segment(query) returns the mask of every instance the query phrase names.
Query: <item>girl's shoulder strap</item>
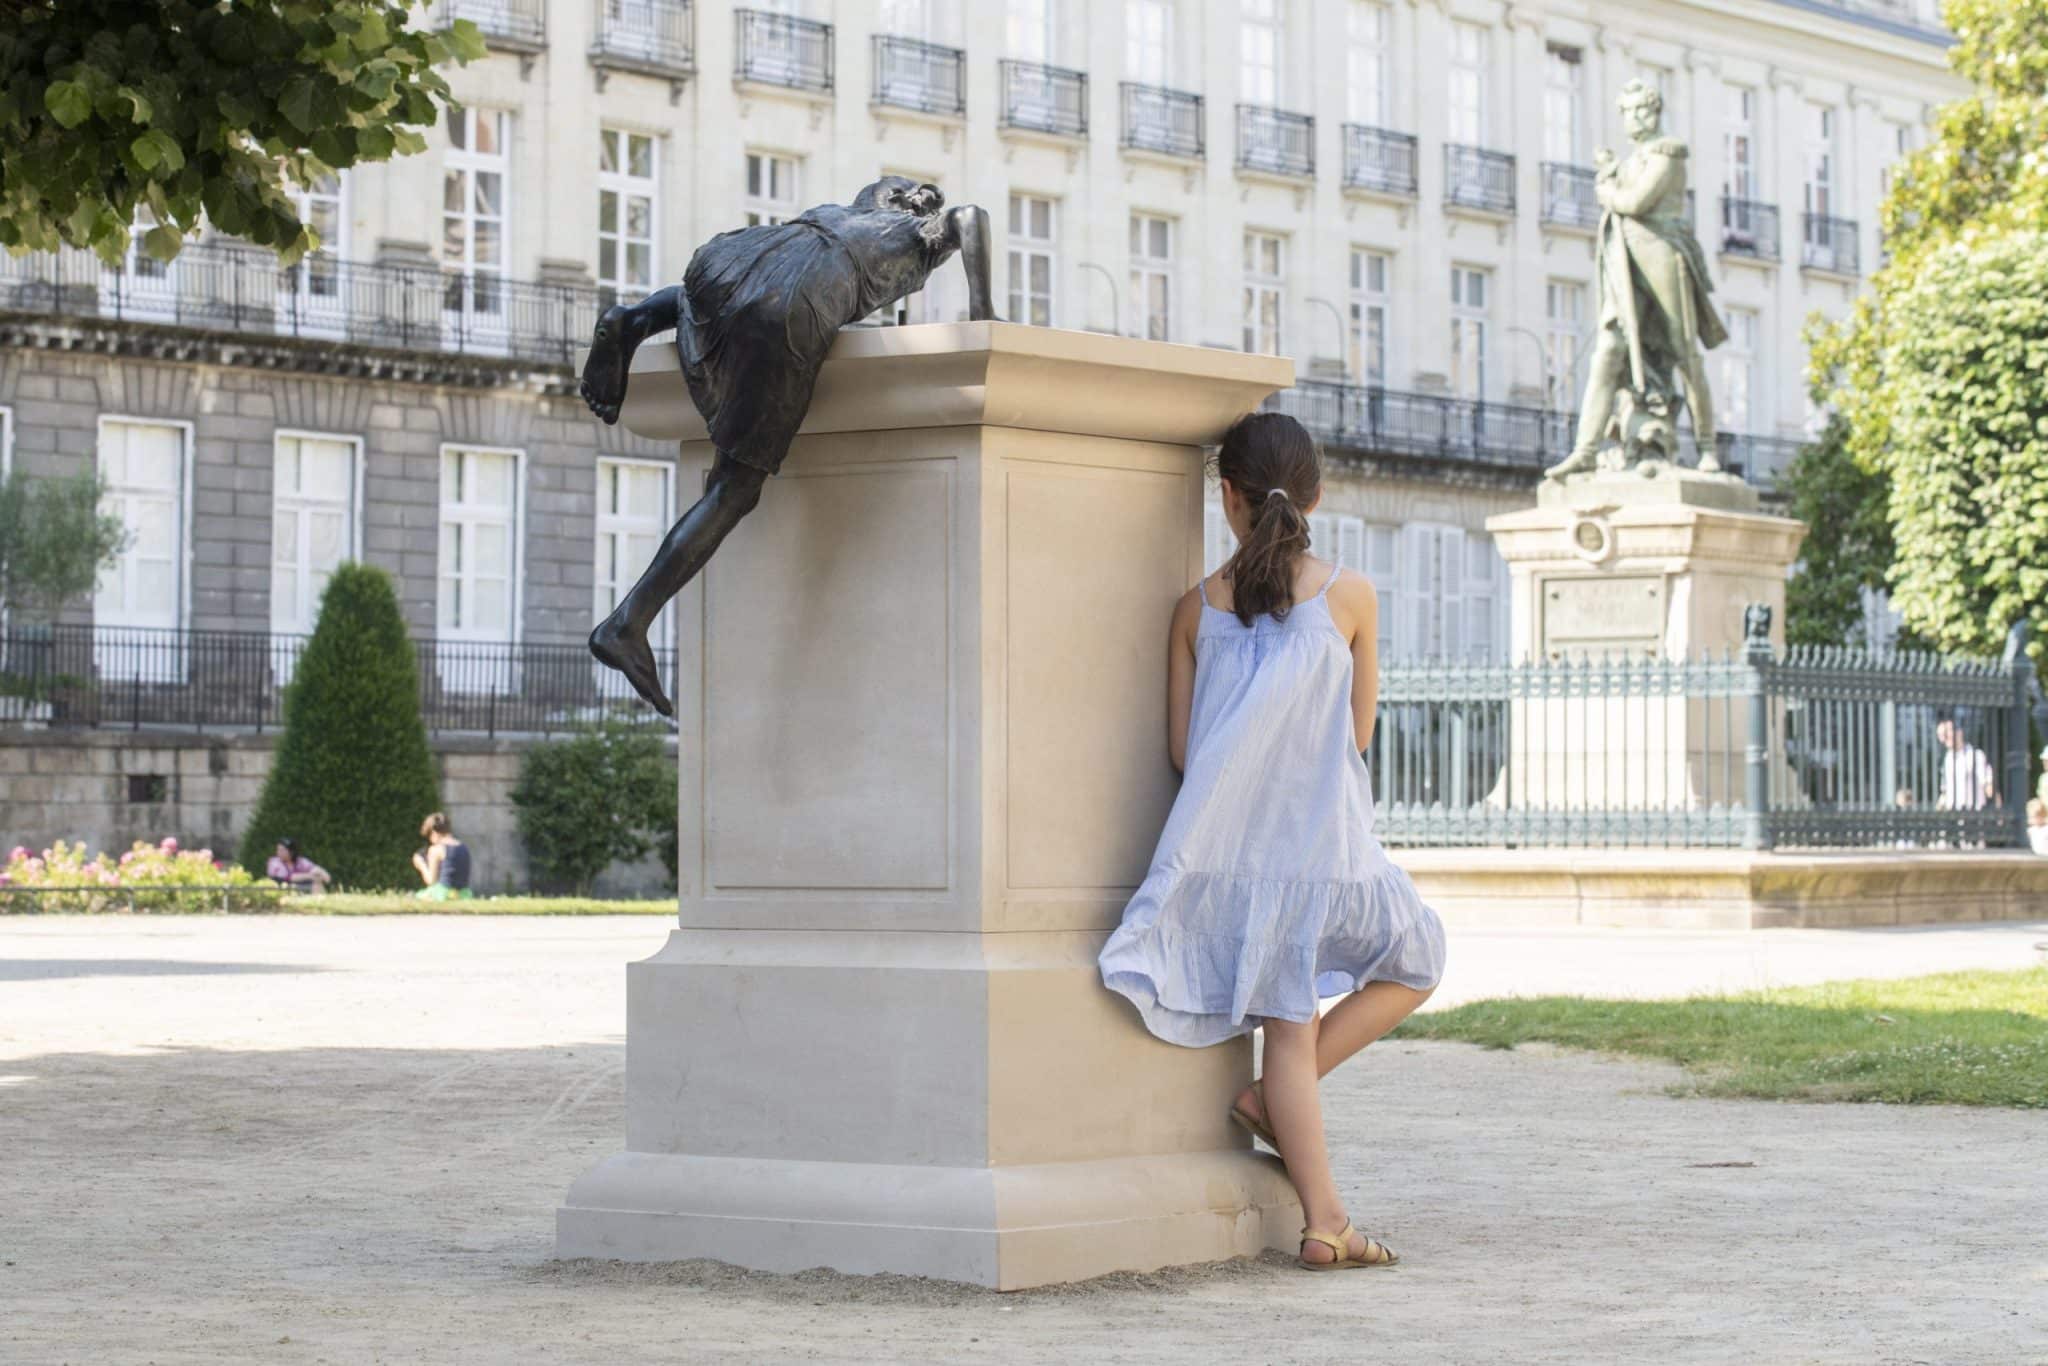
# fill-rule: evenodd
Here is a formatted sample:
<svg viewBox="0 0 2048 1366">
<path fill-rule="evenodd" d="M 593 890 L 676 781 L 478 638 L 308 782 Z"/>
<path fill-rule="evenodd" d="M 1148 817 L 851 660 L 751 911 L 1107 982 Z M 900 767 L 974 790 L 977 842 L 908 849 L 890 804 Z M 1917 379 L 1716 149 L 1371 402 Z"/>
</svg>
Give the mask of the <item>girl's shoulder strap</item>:
<svg viewBox="0 0 2048 1366">
<path fill-rule="evenodd" d="M 1333 571 L 1317 594 L 1319 598 L 1326 597 L 1330 590 L 1341 576 L 1344 568 L 1341 564 L 1333 565 Z"/>
<path fill-rule="evenodd" d="M 1198 592 L 1202 602 L 1205 607 L 1211 605 L 1206 590 L 1206 575 L 1198 580 Z"/>
</svg>

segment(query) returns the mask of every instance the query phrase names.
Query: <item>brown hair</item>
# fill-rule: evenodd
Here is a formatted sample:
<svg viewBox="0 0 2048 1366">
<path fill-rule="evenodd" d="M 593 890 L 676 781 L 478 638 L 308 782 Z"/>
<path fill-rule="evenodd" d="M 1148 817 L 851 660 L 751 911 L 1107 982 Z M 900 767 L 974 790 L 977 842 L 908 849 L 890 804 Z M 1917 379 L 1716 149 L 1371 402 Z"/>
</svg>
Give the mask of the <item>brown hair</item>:
<svg viewBox="0 0 2048 1366">
<path fill-rule="evenodd" d="M 1250 531 L 1222 572 L 1231 585 L 1234 614 L 1247 626 L 1265 613 L 1283 621 L 1293 606 L 1294 584 L 1300 557 L 1308 550 L 1311 536 L 1305 510 L 1313 505 L 1321 490 L 1321 460 L 1313 439 L 1295 419 L 1280 413 L 1258 412 L 1243 417 L 1227 431 L 1216 459 L 1216 471 L 1252 506 Z"/>
<path fill-rule="evenodd" d="M 446 835 L 450 833 L 450 823 L 445 813 L 435 812 L 425 818 L 420 829 L 421 838 L 429 838 L 434 834 Z"/>
</svg>

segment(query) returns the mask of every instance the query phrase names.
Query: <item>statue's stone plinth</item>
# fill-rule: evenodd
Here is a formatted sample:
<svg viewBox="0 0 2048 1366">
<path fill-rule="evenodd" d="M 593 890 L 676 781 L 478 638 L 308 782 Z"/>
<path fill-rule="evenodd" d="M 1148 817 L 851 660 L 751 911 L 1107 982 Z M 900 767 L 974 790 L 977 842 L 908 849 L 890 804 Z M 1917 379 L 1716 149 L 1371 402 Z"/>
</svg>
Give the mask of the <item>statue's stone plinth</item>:
<svg viewBox="0 0 2048 1366">
<path fill-rule="evenodd" d="M 995 323 L 968 323 L 842 333 L 784 472 L 698 580 L 678 598 L 681 924 L 659 954 L 629 967 L 626 1148 L 577 1180 L 558 1213 L 558 1254 L 647 1261 L 707 1257 L 764 1269 L 911 1273 L 1013 1288 L 1294 1246 L 1300 1214 L 1277 1161 L 1249 1150 L 1225 1110 L 1251 1072 L 1248 1043 L 1188 1051 L 1156 1041 L 1098 979 L 1094 957 L 1144 870 L 1177 784 L 1165 753 L 1164 632 L 1173 602 L 1200 573 L 1203 485 L 1199 448 L 1292 376 L 1287 360 Z M 680 438 L 685 469 L 703 470 L 711 457 L 667 346 L 637 355 L 622 421 L 635 432 Z"/>
</svg>

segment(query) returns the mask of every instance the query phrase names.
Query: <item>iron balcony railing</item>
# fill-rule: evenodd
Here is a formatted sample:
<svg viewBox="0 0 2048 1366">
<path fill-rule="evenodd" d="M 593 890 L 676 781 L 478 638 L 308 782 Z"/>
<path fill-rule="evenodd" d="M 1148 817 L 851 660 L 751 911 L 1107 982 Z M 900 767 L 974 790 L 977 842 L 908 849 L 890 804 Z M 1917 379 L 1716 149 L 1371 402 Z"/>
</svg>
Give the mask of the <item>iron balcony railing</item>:
<svg viewBox="0 0 2048 1366">
<path fill-rule="evenodd" d="M 1390 845 L 1470 846 L 1971 848 L 2023 846 L 2029 696 L 2036 684 L 2023 652 L 1998 661 L 1832 648 L 1800 648 L 1781 656 L 1755 635 L 1740 654 L 1670 661 L 1649 645 L 1507 665 L 1450 661 L 1395 661 L 1382 666 L 1379 718 L 1368 757 L 1377 799 L 1376 829 Z"/>
<path fill-rule="evenodd" d="M 13 626 L 0 631 L 0 723 L 49 727 L 268 732 L 284 724 L 284 689 L 292 680 L 308 637 L 249 631 L 182 630 L 63 625 L 52 627 Z M 430 638 L 414 640 L 423 719 L 430 733 L 543 734 L 565 731 L 607 716 L 653 728 L 672 725 L 639 700 L 619 674 L 596 663 L 584 645 L 459 641 Z M 673 692 L 673 651 L 660 653 L 664 687 Z"/>
<path fill-rule="evenodd" d="M 1446 204 L 1512 215 L 1517 207 L 1515 180 L 1516 159 L 1513 155 L 1461 144 L 1448 144 L 1444 147 L 1445 199 Z"/>
<path fill-rule="evenodd" d="M 873 103 L 935 114 L 962 115 L 965 111 L 965 53 L 960 50 L 900 36 L 881 34 L 873 35 Z"/>
<path fill-rule="evenodd" d="M 1088 78 L 1083 72 L 1038 63 L 1006 60 L 999 62 L 1001 103 L 1000 122 L 1004 127 L 1071 136 L 1085 136 L 1088 131 Z"/>
<path fill-rule="evenodd" d="M 832 25 L 773 12 L 743 9 L 735 11 L 738 38 L 735 57 L 735 80 L 794 89 L 828 92 L 834 88 L 834 33 Z"/>
<path fill-rule="evenodd" d="M 660 76 L 683 77 L 693 72 L 692 7 L 688 0 L 596 0 L 595 28 L 590 53 L 593 63 Z"/>
<path fill-rule="evenodd" d="M 1744 256 L 1767 261 L 1780 260 L 1779 215 L 1776 204 L 1723 195 L 1721 203 L 1722 211 L 1721 251 L 1726 254 Z"/>
<path fill-rule="evenodd" d="M 1401 456 L 1517 469 L 1532 475 L 1567 456 L 1574 444 L 1575 412 L 1330 381 L 1303 380 L 1270 396 L 1266 408 L 1293 416 L 1314 436 L 1332 446 L 1372 455 Z M 1804 443 L 1780 438 L 1721 433 L 1716 446 L 1723 467 L 1766 492 L 1775 492 L 1781 474 Z M 1678 432 L 1681 462 L 1696 463 L 1697 449 L 1689 428 Z"/>
<path fill-rule="evenodd" d="M 1237 164 L 1238 168 L 1294 177 L 1313 177 L 1315 169 L 1314 119 L 1310 116 L 1261 105 L 1241 104 L 1237 106 Z"/>
<path fill-rule="evenodd" d="M 1544 162 L 1540 165 L 1542 196 L 1541 208 L 1542 222 L 1590 229 L 1598 226 L 1601 212 L 1596 196 L 1596 172 L 1591 168 L 1556 162 Z"/>
<path fill-rule="evenodd" d="M 594 287 L 518 281 L 489 273 L 349 262 L 318 255 L 284 269 L 269 250 L 228 242 L 190 244 L 169 264 L 139 259 L 126 269 L 108 270 L 91 254 L 74 251 L 0 256 L 0 309 L 60 318 L 110 320 L 451 354 L 507 358 L 552 365 L 570 365 L 577 348 L 587 344 L 601 304 Z"/>
<path fill-rule="evenodd" d="M 537 51 L 546 45 L 546 0 L 433 0 L 432 20 L 443 28 L 458 20 L 471 21 L 486 39 L 499 45 Z"/>
<path fill-rule="evenodd" d="M 1156 86 L 1126 82 L 1121 85 L 1122 145 L 1128 148 L 1188 158 L 1201 158 L 1205 155 L 1204 101 L 1201 95 Z"/>
<path fill-rule="evenodd" d="M 1854 220 L 1809 213 L 1804 215 L 1802 242 L 1802 264 L 1807 267 L 1852 276 L 1859 274 L 1859 224 Z"/>
<path fill-rule="evenodd" d="M 1409 197 L 1416 196 L 1418 189 L 1418 142 L 1413 135 L 1365 125 L 1348 124 L 1343 127 L 1345 153 L 1344 184 L 1350 187 Z"/>
</svg>

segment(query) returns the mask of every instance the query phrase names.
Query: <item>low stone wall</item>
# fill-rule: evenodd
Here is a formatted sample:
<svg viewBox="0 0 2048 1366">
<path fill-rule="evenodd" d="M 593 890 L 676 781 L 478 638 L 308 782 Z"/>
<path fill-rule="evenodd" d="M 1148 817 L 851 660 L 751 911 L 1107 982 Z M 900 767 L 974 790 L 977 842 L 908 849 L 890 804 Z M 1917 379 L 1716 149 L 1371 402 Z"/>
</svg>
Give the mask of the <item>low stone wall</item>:
<svg viewBox="0 0 2048 1366">
<path fill-rule="evenodd" d="M 19 844 L 40 850 L 59 838 L 119 852 L 137 840 L 154 841 L 173 835 L 187 848 L 212 848 L 220 857 L 233 857 L 271 766 L 276 736 L 104 731 L 73 732 L 0 729 L 0 852 Z M 530 874 L 509 795 L 530 740 L 439 737 L 431 741 L 439 768 L 442 801 L 460 836 L 473 847 L 479 892 L 530 891 Z M 652 859 L 632 867 L 615 867 L 600 878 L 596 891 L 604 896 L 659 896 L 667 894 L 665 869 Z M 309 837 L 307 853 L 318 861 L 318 844 Z"/>
<path fill-rule="evenodd" d="M 2021 851 L 1880 850 L 1804 853 L 1754 853 L 1740 850 L 1450 849 L 1392 849 L 1389 855 L 1410 874 L 1422 896 L 1452 926 L 1507 927 L 1576 925 L 1667 929 L 1842 928 L 2007 920 L 2048 920 L 2048 859 Z"/>
</svg>

